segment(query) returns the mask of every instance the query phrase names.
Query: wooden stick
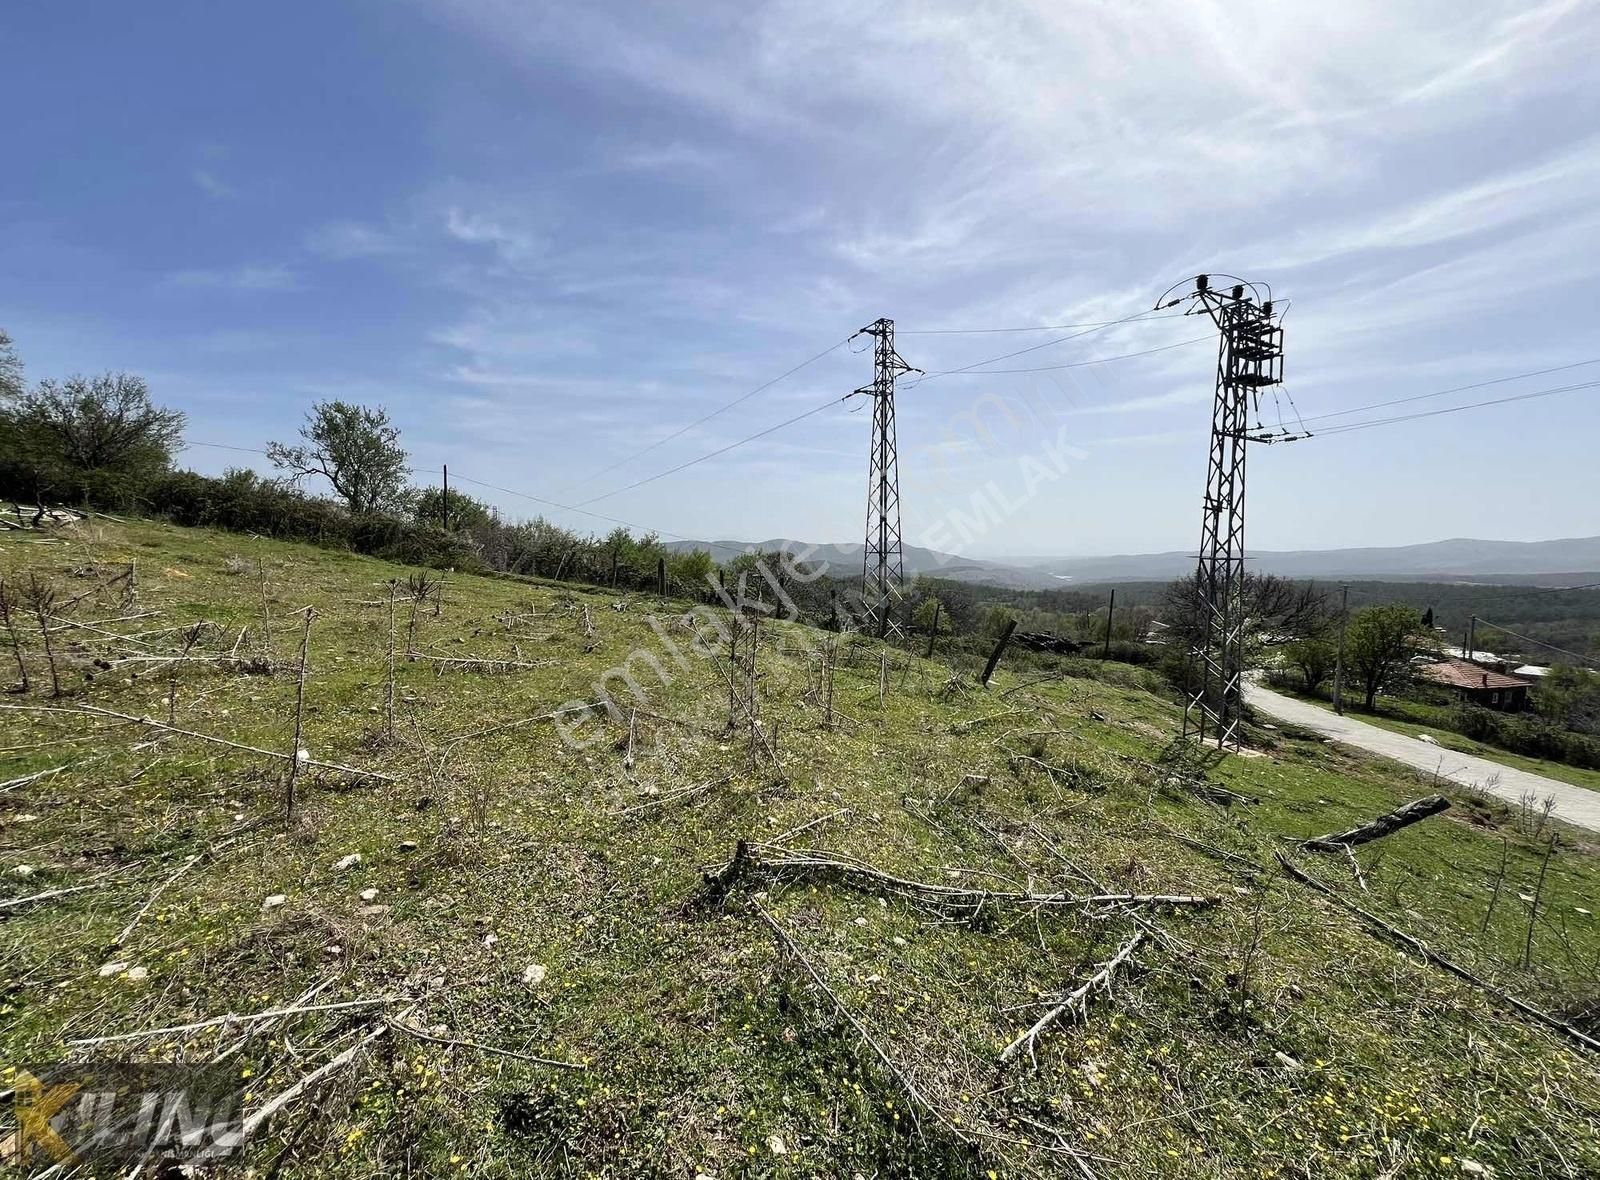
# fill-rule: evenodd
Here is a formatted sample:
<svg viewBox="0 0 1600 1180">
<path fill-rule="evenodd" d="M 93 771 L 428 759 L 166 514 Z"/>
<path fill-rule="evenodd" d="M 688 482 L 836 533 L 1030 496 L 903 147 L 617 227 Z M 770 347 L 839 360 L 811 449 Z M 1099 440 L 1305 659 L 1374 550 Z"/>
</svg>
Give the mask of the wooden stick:
<svg viewBox="0 0 1600 1180">
<path fill-rule="evenodd" d="M 1286 874 L 1320 893 L 1367 924 L 1370 930 L 1397 943 L 1431 965 L 1445 971 L 1533 1020 L 1591 1050 L 1600 1051 L 1600 1042 L 1572 1025 L 1489 983 L 1462 966 L 1431 950 L 1420 940 L 1339 896 L 1334 890 L 1311 877 L 1278 852 L 1277 859 Z"/>
<path fill-rule="evenodd" d="M 187 1024 L 120 1033 L 101 1037 L 79 1039 L 67 1042 L 69 1046 L 78 1047 L 154 1038 L 186 1033 L 223 1025 L 246 1024 L 304 1013 L 334 1011 L 362 1008 L 379 1007 L 399 1002 L 391 998 L 370 998 L 324 1004 L 314 1004 L 268 1010 L 246 1015 L 227 1014 Z"/>
<path fill-rule="evenodd" d="M 1005 1048 L 999 1056 L 999 1065 L 1010 1064 L 1026 1047 L 1031 1058 L 1034 1044 L 1040 1035 L 1069 1012 L 1082 1016 L 1086 1013 L 1088 998 L 1098 988 L 1109 992 L 1112 977 L 1116 970 L 1129 959 L 1145 938 L 1145 931 L 1139 930 L 1117 952 L 1110 960 L 1100 966 L 1087 981 L 1063 997 L 1061 1002 L 1044 1013 L 1034 1025 Z"/>
<path fill-rule="evenodd" d="M 166 889 L 184 873 L 202 859 L 206 854 L 202 852 L 191 857 L 156 888 L 127 925 L 110 944 L 111 950 L 121 947 L 131 935 L 136 926 Z"/>
<path fill-rule="evenodd" d="M 82 885 L 58 889 L 25 897 L 0 900 L 0 910 L 19 908 L 30 904 L 95 888 L 95 885 Z"/>
<path fill-rule="evenodd" d="M 1308 850 L 1336 854 L 1386 836 L 1449 808 L 1450 800 L 1438 794 L 1411 801 L 1369 822 L 1341 832 L 1331 833 L 1302 841 L 1300 846 Z"/>
</svg>

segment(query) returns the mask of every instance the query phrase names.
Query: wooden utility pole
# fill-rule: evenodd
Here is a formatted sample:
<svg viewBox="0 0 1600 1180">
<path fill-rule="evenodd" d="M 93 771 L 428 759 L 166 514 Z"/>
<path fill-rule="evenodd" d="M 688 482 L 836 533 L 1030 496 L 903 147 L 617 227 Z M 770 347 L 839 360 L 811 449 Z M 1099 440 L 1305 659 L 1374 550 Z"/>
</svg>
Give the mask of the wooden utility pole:
<svg viewBox="0 0 1600 1180">
<path fill-rule="evenodd" d="M 1333 691 L 1333 706 L 1336 713 L 1342 715 L 1342 699 L 1343 677 L 1348 596 L 1348 584 L 1342 585 L 1338 648 Z"/>
<path fill-rule="evenodd" d="M 1475 614 L 1470 617 L 1465 654 L 1466 659 L 1470 661 L 1474 659 L 1476 648 L 1475 636 L 1476 626 L 1476 618 Z"/>
<path fill-rule="evenodd" d="M 664 557 L 658 557 L 658 589 L 659 597 L 664 599 L 667 594 L 667 586 L 666 569 Z"/>
<path fill-rule="evenodd" d="M 448 532 L 449 524 L 448 483 L 448 464 L 442 465 L 443 482 L 441 500 L 442 526 Z"/>
<path fill-rule="evenodd" d="M 1110 590 L 1110 599 L 1108 605 L 1107 619 L 1103 655 L 1103 661 L 1110 658 L 1113 618 L 1115 602 L 1115 587 Z"/>
</svg>

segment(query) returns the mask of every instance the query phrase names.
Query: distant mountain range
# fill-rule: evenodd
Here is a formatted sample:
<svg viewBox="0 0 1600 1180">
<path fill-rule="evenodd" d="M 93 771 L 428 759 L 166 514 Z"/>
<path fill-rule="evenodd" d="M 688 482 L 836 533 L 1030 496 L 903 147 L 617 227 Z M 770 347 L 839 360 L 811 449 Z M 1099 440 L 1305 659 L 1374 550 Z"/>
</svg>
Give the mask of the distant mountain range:
<svg viewBox="0 0 1600 1180">
<path fill-rule="evenodd" d="M 1542 541 L 1518 542 L 1459 538 L 1416 545 L 1323 550 L 1255 551 L 1248 555 L 1251 570 L 1298 578 L 1388 580 L 1471 581 L 1514 583 L 1585 571 L 1600 571 L 1600 536 Z M 1168 580 L 1189 574 L 1196 563 L 1192 551 L 1093 557 L 1027 557 L 985 561 L 907 545 L 904 554 L 906 575 L 919 574 L 1022 589 L 1043 589 L 1111 582 Z M 809 544 L 779 537 L 757 543 L 688 541 L 671 543 L 672 550 L 709 549 L 721 561 L 747 548 L 808 553 L 810 563 L 825 562 L 843 577 L 862 570 L 862 544 Z"/>
</svg>

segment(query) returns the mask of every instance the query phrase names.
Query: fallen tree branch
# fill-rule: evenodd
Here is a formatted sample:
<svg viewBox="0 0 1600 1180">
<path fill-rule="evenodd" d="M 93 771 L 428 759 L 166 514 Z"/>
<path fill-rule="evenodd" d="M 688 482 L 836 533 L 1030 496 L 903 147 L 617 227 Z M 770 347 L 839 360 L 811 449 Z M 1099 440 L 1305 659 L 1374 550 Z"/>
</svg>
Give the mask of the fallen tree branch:
<svg viewBox="0 0 1600 1180">
<path fill-rule="evenodd" d="M 707 900 L 719 903 L 734 887 L 748 879 L 774 881 L 823 878 L 870 893 L 891 893 L 941 909 L 976 912 L 986 905 L 1014 905 L 1039 908 L 1090 908 L 1102 906 L 1165 905 L 1179 907 L 1207 907 L 1219 904 L 1221 899 L 1214 896 L 1116 893 L 1102 892 L 1086 895 L 982 890 L 928 883 L 892 876 L 846 854 L 785 849 L 740 840 L 730 861 L 704 874 Z"/>
<path fill-rule="evenodd" d="M 1410 802 L 1369 822 L 1341 832 L 1331 833 L 1301 841 L 1300 846 L 1308 850 L 1336 854 L 1384 837 L 1449 808 L 1451 802 L 1442 795 L 1431 795 Z"/>
<path fill-rule="evenodd" d="M 1600 1051 L 1600 1041 L 1577 1028 L 1488 982 L 1462 966 L 1430 949 L 1424 942 L 1343 898 L 1328 886 L 1314 879 L 1278 852 L 1277 860 L 1287 875 L 1320 893 L 1367 924 L 1370 932 L 1386 937 L 1430 964 L 1454 976 L 1531 1019 L 1591 1050 Z"/>
<path fill-rule="evenodd" d="M 1112 958 L 1100 966 L 1090 978 L 1077 988 L 1063 996 L 1060 1002 L 1043 1014 L 1033 1026 L 1007 1046 L 1000 1054 L 999 1065 L 1010 1064 L 1026 1047 L 1031 1059 L 1035 1042 L 1048 1029 L 1069 1012 L 1081 1017 L 1086 1015 L 1088 999 L 1095 990 L 1102 989 L 1109 993 L 1112 977 L 1116 970 L 1129 959 L 1145 938 L 1145 932 L 1140 930 L 1120 948 Z"/>
</svg>

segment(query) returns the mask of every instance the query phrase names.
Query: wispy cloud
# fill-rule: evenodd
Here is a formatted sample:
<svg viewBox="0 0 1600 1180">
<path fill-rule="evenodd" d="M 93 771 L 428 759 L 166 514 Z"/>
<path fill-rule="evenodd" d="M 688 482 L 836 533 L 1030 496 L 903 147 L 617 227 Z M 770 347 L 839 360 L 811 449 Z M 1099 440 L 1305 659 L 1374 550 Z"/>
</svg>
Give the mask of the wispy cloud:
<svg viewBox="0 0 1600 1180">
<path fill-rule="evenodd" d="M 367 222 L 343 220 L 330 222 L 316 227 L 308 232 L 305 239 L 306 248 L 316 255 L 335 260 L 377 257 L 399 253 L 404 247 L 401 238 L 391 230 Z"/>
<path fill-rule="evenodd" d="M 208 196 L 219 199 L 229 198 L 236 195 L 236 189 L 223 181 L 212 171 L 203 167 L 196 167 L 191 172 L 191 181 Z"/>
<path fill-rule="evenodd" d="M 283 292 L 301 289 L 302 283 L 296 271 L 283 263 L 262 265 L 241 265 L 236 267 L 190 269 L 172 273 L 165 282 L 176 287 L 217 289 L 244 292 Z"/>
</svg>

